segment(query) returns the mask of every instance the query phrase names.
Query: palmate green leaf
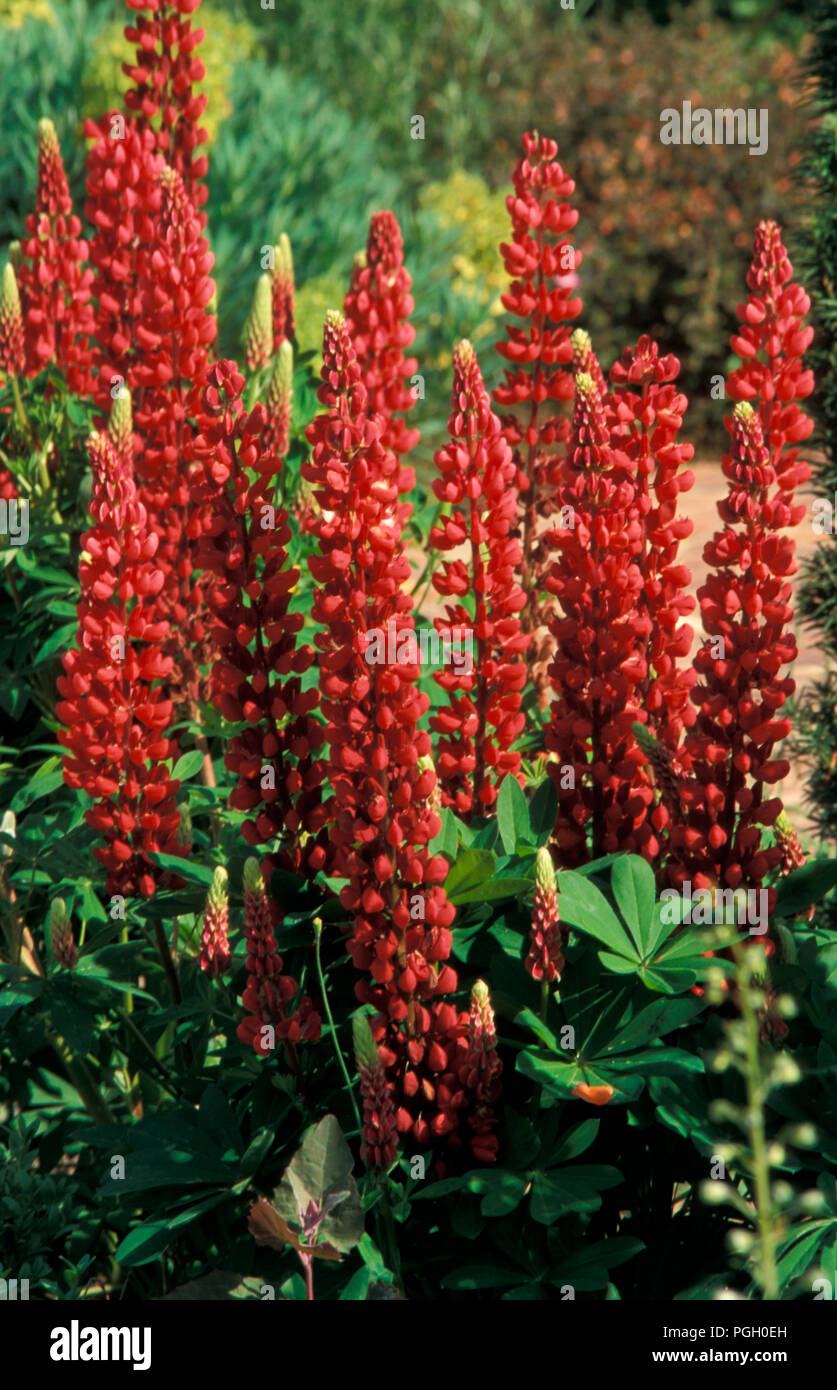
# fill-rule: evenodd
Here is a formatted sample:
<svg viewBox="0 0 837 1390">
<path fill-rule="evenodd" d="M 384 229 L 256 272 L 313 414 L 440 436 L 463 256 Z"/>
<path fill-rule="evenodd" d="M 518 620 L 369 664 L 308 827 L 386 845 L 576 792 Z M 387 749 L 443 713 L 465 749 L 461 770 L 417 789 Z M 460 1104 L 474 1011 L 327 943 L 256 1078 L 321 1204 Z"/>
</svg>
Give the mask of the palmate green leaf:
<svg viewBox="0 0 837 1390">
<path fill-rule="evenodd" d="M 527 1049 L 519 1054 L 516 1064 L 517 1070 L 565 1099 L 570 1098 L 577 1087 L 582 1085 L 597 1086 L 612 1086 L 614 1093 L 608 1104 L 613 1105 L 635 1100 L 641 1095 L 645 1085 L 644 1076 L 637 1074 L 621 1075 L 616 1068 L 605 1063 L 586 1059 L 582 1062 L 570 1055 L 564 1060 L 539 1050 Z"/>
<path fill-rule="evenodd" d="M 611 885 L 618 908 L 631 933 L 638 955 L 644 958 L 650 948 L 654 925 L 654 911 L 656 904 L 655 880 L 652 868 L 642 857 L 629 855 L 617 860 L 612 867 Z"/>
<path fill-rule="evenodd" d="M 516 851 L 518 842 L 531 843 L 532 833 L 529 809 L 524 793 L 515 777 L 508 776 L 503 779 L 497 799 L 497 822 L 502 845 L 506 854 L 513 855 Z"/>
<path fill-rule="evenodd" d="M 469 849 L 461 852 L 451 867 L 445 881 L 445 891 L 449 900 L 456 903 L 460 894 L 474 891 L 491 878 L 495 870 L 496 860 L 492 851 L 483 849 Z"/>
<path fill-rule="evenodd" d="M 545 1172 L 538 1171 L 534 1176 L 530 1210 L 533 1219 L 541 1224 L 551 1225 L 565 1214 L 572 1212 L 593 1212 L 601 1207 L 601 1191 L 618 1186 L 624 1181 L 622 1175 L 616 1168 L 606 1165 L 579 1165 Z"/>
<path fill-rule="evenodd" d="M 557 879 L 561 920 L 601 942 L 616 954 L 636 960 L 637 954 L 624 928 L 605 897 L 593 883 L 574 870 L 559 872 Z"/>
</svg>

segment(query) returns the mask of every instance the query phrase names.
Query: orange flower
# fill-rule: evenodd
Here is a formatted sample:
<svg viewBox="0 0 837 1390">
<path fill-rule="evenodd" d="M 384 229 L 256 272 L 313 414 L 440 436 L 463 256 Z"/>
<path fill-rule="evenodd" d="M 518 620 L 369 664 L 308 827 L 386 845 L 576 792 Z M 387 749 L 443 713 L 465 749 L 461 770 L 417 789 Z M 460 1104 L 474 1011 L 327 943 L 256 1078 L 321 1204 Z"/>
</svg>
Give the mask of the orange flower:
<svg viewBox="0 0 837 1390">
<path fill-rule="evenodd" d="M 580 1084 L 571 1092 L 574 1096 L 596 1106 L 601 1106 L 607 1104 L 614 1094 L 614 1088 L 609 1085 L 593 1086 L 585 1084 Z"/>
</svg>

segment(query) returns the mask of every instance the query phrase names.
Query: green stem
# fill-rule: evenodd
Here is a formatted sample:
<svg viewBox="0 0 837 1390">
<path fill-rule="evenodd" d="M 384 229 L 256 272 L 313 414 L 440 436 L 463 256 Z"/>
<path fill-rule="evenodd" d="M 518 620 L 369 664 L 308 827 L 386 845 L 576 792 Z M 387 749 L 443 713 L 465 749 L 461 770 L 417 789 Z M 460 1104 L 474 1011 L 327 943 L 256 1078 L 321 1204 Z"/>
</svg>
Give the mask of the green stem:
<svg viewBox="0 0 837 1390">
<path fill-rule="evenodd" d="M 17 377 L 11 373 L 10 378 L 15 404 L 15 414 L 22 429 L 25 433 L 29 434 L 29 424 L 23 404 L 21 396 Z"/>
<path fill-rule="evenodd" d="M 742 1013 L 745 1025 L 746 1085 L 747 1093 L 747 1122 L 751 1140 L 754 1191 L 759 1241 L 760 1280 L 764 1300 L 777 1301 L 779 1294 L 775 1255 L 775 1238 L 768 1155 L 764 1118 L 764 1090 L 759 1048 L 759 1019 L 751 997 L 753 985 L 752 970 L 745 948 L 737 944 L 734 951 L 739 971 L 739 986 Z"/>
<path fill-rule="evenodd" d="M 318 976 L 325 1010 L 339 1064 L 343 1074 L 357 1125 L 358 1133 L 362 1132 L 362 1124 L 360 1114 L 354 1094 L 353 1085 L 340 1047 L 328 997 L 321 961 L 320 950 L 320 939 L 322 931 L 322 922 L 320 918 L 314 918 L 315 957 Z"/>
<path fill-rule="evenodd" d="M 67 1075 L 91 1118 L 98 1124 L 114 1124 L 115 1119 L 107 1104 L 101 1097 L 91 1072 L 82 1058 L 74 1056 L 65 1040 L 50 1027 L 47 1027 L 47 1038 L 65 1070 Z"/>
</svg>

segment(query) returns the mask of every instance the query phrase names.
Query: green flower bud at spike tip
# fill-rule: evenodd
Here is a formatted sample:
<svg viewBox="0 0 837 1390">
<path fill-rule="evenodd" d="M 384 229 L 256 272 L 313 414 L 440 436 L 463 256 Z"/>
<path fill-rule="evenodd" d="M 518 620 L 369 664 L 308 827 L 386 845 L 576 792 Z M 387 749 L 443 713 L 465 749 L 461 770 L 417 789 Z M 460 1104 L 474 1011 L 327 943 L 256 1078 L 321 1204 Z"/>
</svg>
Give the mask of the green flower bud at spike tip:
<svg viewBox="0 0 837 1390">
<path fill-rule="evenodd" d="M 222 866 L 217 866 L 214 871 L 211 885 L 208 892 L 207 905 L 211 906 L 217 910 L 221 908 L 228 902 L 228 877 L 227 870 Z"/>
<path fill-rule="evenodd" d="M 592 351 L 592 343 L 590 335 L 587 331 L 581 328 L 577 328 L 572 333 L 570 339 L 573 352 L 581 354 Z"/>
<path fill-rule="evenodd" d="M 293 396 L 293 347 L 287 338 L 281 342 L 279 350 L 274 359 L 273 367 L 266 394 L 266 405 L 270 421 L 273 447 L 280 458 L 284 458 L 288 448 Z"/>
<path fill-rule="evenodd" d="M 18 239 L 10 243 L 8 249 L 9 262 L 17 275 L 23 264 L 23 256 L 21 247 L 21 243 Z"/>
<path fill-rule="evenodd" d="M 734 418 L 746 425 L 750 422 L 755 413 L 753 407 L 749 402 L 741 401 L 734 406 L 733 413 Z"/>
<path fill-rule="evenodd" d="M 14 268 L 11 261 L 5 266 L 0 284 L 0 370 L 17 376 L 23 371 L 24 361 L 24 330 L 20 297 Z"/>
<path fill-rule="evenodd" d="M 266 366 L 273 353 L 272 303 L 271 296 L 271 277 L 266 273 L 258 279 L 251 309 L 246 323 L 244 336 L 247 362 L 252 371 Z"/>
<path fill-rule="evenodd" d="M 543 845 L 537 850 L 535 865 L 535 882 L 537 887 L 544 892 L 556 891 L 556 879 L 553 861 L 549 849 Z"/>
<path fill-rule="evenodd" d="M 207 897 L 203 920 L 199 956 L 199 965 L 204 972 L 217 978 L 229 968 L 231 961 L 228 938 L 229 925 L 228 878 L 226 869 L 222 866 L 216 866 Z"/>
<path fill-rule="evenodd" d="M 39 153 L 52 154 L 59 152 L 59 143 L 55 126 L 50 118 L 41 118 L 38 124 L 38 135 Z"/>
<path fill-rule="evenodd" d="M 260 862 L 256 857 L 250 855 L 245 862 L 243 876 L 243 887 L 246 892 L 255 893 L 260 893 L 264 891 L 264 882 Z"/>
<path fill-rule="evenodd" d="M 51 903 L 48 920 L 51 951 L 56 964 L 72 970 L 76 964 L 77 952 L 72 930 L 70 917 L 64 899 L 58 898 Z"/>
<path fill-rule="evenodd" d="M 133 425 L 132 402 L 130 391 L 126 387 L 122 387 L 112 405 L 108 429 L 111 440 L 120 453 L 124 455 L 129 453 L 132 447 Z"/>
</svg>

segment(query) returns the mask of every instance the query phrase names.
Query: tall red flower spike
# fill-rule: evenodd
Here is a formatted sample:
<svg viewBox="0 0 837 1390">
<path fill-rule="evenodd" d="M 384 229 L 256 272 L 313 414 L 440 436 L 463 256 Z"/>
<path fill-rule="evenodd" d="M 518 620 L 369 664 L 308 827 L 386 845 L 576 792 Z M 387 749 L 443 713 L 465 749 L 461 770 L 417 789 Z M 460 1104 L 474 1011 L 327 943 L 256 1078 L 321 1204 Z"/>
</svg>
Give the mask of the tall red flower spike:
<svg viewBox="0 0 837 1390">
<path fill-rule="evenodd" d="M 534 898 L 529 950 L 525 962 L 525 968 L 532 978 L 549 984 L 560 979 L 564 966 L 563 945 L 564 935 L 560 918 L 554 866 L 549 849 L 542 846 L 536 854 Z"/>
<path fill-rule="evenodd" d="M 621 849 L 654 853 L 654 847 L 634 833 L 643 823 L 654 798 L 650 781 L 639 785 L 632 722 L 639 718 L 640 698 L 649 673 L 645 647 L 654 624 L 642 607 L 643 574 L 637 559 L 642 539 L 642 522 L 633 463 L 626 452 L 612 445 L 603 403 L 592 376 L 582 372 L 576 380 L 576 401 L 569 449 L 558 494 L 561 524 L 549 533 L 548 540 L 558 553 L 545 580 L 547 591 L 558 599 L 560 608 L 549 620 L 556 650 L 549 672 L 555 694 L 545 741 L 554 759 L 550 769 L 558 789 L 559 802 L 555 833 L 563 864 L 569 867 L 587 859 L 589 833 L 594 857 Z"/>
<path fill-rule="evenodd" d="M 228 937 L 229 927 L 228 875 L 223 866 L 216 866 L 207 898 L 202 926 L 199 955 L 199 964 L 202 971 L 218 978 L 230 968 L 231 960 Z"/>
<path fill-rule="evenodd" d="M 417 370 L 417 359 L 405 357 L 404 350 L 414 341 L 415 331 L 408 319 L 415 305 L 410 292 L 412 280 L 404 264 L 402 235 L 393 212 L 381 211 L 371 217 L 365 257 L 356 262 L 343 310 L 367 394 L 369 413 L 379 412 L 384 418 L 381 445 L 402 457 L 414 447 L 420 437 L 418 429 L 408 429 L 404 416 L 415 405 L 416 395 L 405 383 Z M 407 493 L 416 485 L 413 469 L 402 469 L 398 484 L 400 492 Z"/>
<path fill-rule="evenodd" d="M 796 570 L 793 539 L 779 533 L 803 519 L 805 506 L 795 507 L 782 489 L 772 498 L 776 475 L 758 416 L 750 404 L 740 401 L 727 424 L 732 436 L 731 452 L 721 461 L 729 493 L 718 509 L 725 527 L 706 545 L 704 557 L 711 570 L 698 594 L 704 627 L 708 635 L 694 659 L 699 681 L 692 695 L 698 712 L 693 730 L 684 739 L 691 762 L 691 775 L 680 788 L 687 810 L 686 824 L 672 829 L 673 860 L 668 871 L 675 884 L 687 879 L 699 887 L 756 888 L 784 859 L 781 845 L 764 846 L 762 828 L 774 825 L 783 807 L 778 797 L 765 798 L 766 789 L 788 774 L 789 762 L 774 756 L 775 747 L 790 733 L 791 721 L 778 713 L 795 688 L 793 679 L 779 677 L 780 668 L 796 658 L 796 640 L 788 625 L 792 618 L 790 577 Z M 774 890 L 770 890 L 769 906 L 772 911 Z"/>
<path fill-rule="evenodd" d="M 90 242 L 90 261 L 94 271 L 93 294 L 96 300 L 96 363 L 98 374 L 94 395 L 97 405 L 108 411 L 112 397 L 122 382 L 132 389 L 131 368 L 151 346 L 143 337 L 148 285 L 153 284 L 152 248 L 157 236 L 164 185 L 160 177 L 166 161 L 155 149 L 154 133 L 148 128 L 142 129 L 118 112 L 112 112 L 98 123 L 86 120 L 83 133 L 94 141 L 88 152 L 86 217 L 96 230 Z M 170 380 L 168 363 L 161 362 L 159 383 L 162 387 Z"/>
<path fill-rule="evenodd" d="M 494 1016 L 486 984 L 479 979 L 472 988 L 467 1034 L 460 1042 L 457 1071 L 461 1083 L 468 1094 L 468 1124 L 470 1129 L 469 1144 L 475 1159 L 485 1162 L 495 1162 L 499 1140 L 494 1132 L 497 1122 L 494 1107 L 501 1094 L 501 1081 L 502 1065 L 497 1052 Z"/>
<path fill-rule="evenodd" d="M 355 1014 L 353 1021 L 353 1036 L 355 1057 L 363 1104 L 363 1160 L 370 1169 L 388 1170 L 395 1161 L 398 1150 L 398 1135 L 396 1125 L 396 1115 L 391 1083 L 387 1080 L 384 1066 L 367 1017 L 363 1012 Z"/>
<path fill-rule="evenodd" d="M 695 600 L 688 592 L 692 573 L 677 560 L 680 542 L 692 533 L 693 522 L 677 514 L 679 496 L 694 485 L 694 474 L 683 467 L 693 456 L 693 446 L 677 439 L 688 400 L 675 386 L 680 364 L 673 355 L 659 356 L 658 345 L 645 335 L 611 368 L 607 410 L 612 442 L 631 459 L 642 534 L 636 558 L 644 578 L 637 611 L 652 623 L 645 644 L 647 671 L 635 694 L 644 711 L 649 732 L 674 766 L 684 731 L 693 725 L 695 715 L 689 694 L 696 678 L 694 671 L 681 663 L 691 650 L 694 630 L 682 620 L 696 608 Z M 666 794 L 632 829 L 632 848 L 654 860 L 664 853 L 676 800 Z M 640 765 L 649 755 L 641 741 L 627 756 Z M 637 788 L 646 784 L 649 774 L 638 766 L 632 781 Z M 659 773 L 659 756 L 651 768 Z"/>
<path fill-rule="evenodd" d="M 788 493 L 810 478 L 810 465 L 799 461 L 796 445 L 811 435 L 815 423 L 797 404 L 814 390 L 814 373 L 803 366 L 802 357 L 813 337 L 814 330 L 802 322 L 810 307 L 810 299 L 801 286 L 792 281 L 793 270 L 781 239 L 781 229 L 772 221 L 761 221 L 755 235 L 753 259 L 746 279 L 750 292 L 746 305 L 738 305 L 740 327 L 731 340 L 732 349 L 744 360 L 742 366 L 731 373 L 726 386 L 732 400 L 750 402 L 758 412 L 778 487 Z"/>
<path fill-rule="evenodd" d="M 71 391 L 88 395 L 92 385 L 90 373 L 92 358 L 89 340 L 95 327 L 91 294 L 93 271 L 87 267 L 88 244 L 81 236 L 81 222 L 74 212 L 55 128 L 51 121 L 43 118 L 38 124 L 38 177 L 35 212 L 26 218 L 26 235 L 21 242 L 22 265 L 18 282 L 24 307 L 28 374 L 37 375 L 52 359 L 66 376 Z"/>
<path fill-rule="evenodd" d="M 281 461 L 263 445 L 268 414 L 260 403 L 248 415 L 241 400 L 245 381 L 233 362 L 225 360 L 211 366 L 203 386 L 195 389 L 190 407 L 198 431 L 190 446 L 192 457 L 202 465 L 203 483 L 194 482 L 194 501 L 209 508 L 196 558 L 216 579 L 208 595 L 212 635 L 220 654 L 213 670 L 213 699 L 226 720 L 249 726 L 231 737 L 224 763 L 239 781 L 229 800 L 236 809 L 250 813 L 241 830 L 248 845 L 264 844 L 279 836 L 282 850 L 296 867 L 303 861 L 312 872 L 324 866 L 323 848 L 306 842 L 321 826 L 321 768 L 311 757 L 322 744 L 322 728 L 311 715 L 317 703 L 317 688 L 303 690 L 301 677 L 313 662 L 312 648 L 296 644 L 303 617 L 289 611 L 290 596 L 300 573 L 289 565 L 286 547 L 291 535 L 286 513 L 270 503 Z"/>
<path fill-rule="evenodd" d="M 58 967 L 71 971 L 75 969 L 78 956 L 70 915 L 63 899 L 57 898 L 51 903 L 49 913 L 50 944 L 53 960 Z"/>
<path fill-rule="evenodd" d="M 261 869 L 256 858 L 247 858 L 244 870 L 244 923 L 247 953 L 247 983 L 241 999 L 246 1015 L 236 1029 L 237 1037 L 262 1057 L 269 1055 L 276 1037 L 282 1040 L 293 1070 L 299 1072 L 294 1045 L 300 1041 L 317 1041 L 321 1033 L 321 1019 L 307 995 L 301 995 L 295 1008 L 289 1007 L 299 993 L 296 981 L 283 973 L 283 960 L 279 953 L 273 929 L 274 906 L 265 893 Z"/>
<path fill-rule="evenodd" d="M 292 341 L 295 335 L 295 285 L 292 252 L 288 236 L 282 232 L 274 249 L 274 263 L 271 275 L 271 292 L 272 326 L 274 348 L 278 350 L 284 341 Z"/>
<path fill-rule="evenodd" d="M 196 152 L 207 140 L 207 132 L 199 123 L 206 107 L 207 96 L 193 93 L 193 85 L 205 78 L 205 66 L 195 52 L 205 36 L 204 29 L 192 30 L 190 17 L 199 7 L 201 0 L 126 0 L 128 7 L 139 14 L 136 23 L 125 25 L 125 39 L 137 46 L 135 63 L 123 63 L 122 68 L 133 84 L 125 94 L 125 109 L 134 115 L 139 126 L 153 132 L 156 149 L 163 154 L 168 164 L 182 176 L 189 199 L 200 210 L 209 194 L 204 181 L 208 166 L 207 156 Z M 200 213 L 201 227 L 205 225 L 205 214 Z"/>
<path fill-rule="evenodd" d="M 453 599 L 434 623 L 459 658 L 434 675 L 449 700 L 429 721 L 438 736 L 436 754 L 443 800 L 465 818 L 483 813 L 494 804 L 504 776 L 519 774 L 521 756 L 511 748 L 526 723 L 520 707 L 527 669 L 522 658 L 530 639 L 521 633 L 519 616 L 525 598 L 513 575 L 521 560 L 520 542 L 513 536 L 518 520 L 514 462 L 483 383 L 473 346 L 465 339 L 455 347 L 453 388 L 449 423 L 450 443 L 434 455 L 441 477 L 434 482 L 435 497 L 454 508 L 430 533 L 430 544 L 443 553 L 467 547 L 468 556 L 445 561 L 432 578 L 437 593 Z M 465 605 L 470 597 L 473 615 Z"/>
<path fill-rule="evenodd" d="M 418 762 L 430 753 L 429 735 L 418 726 L 430 702 L 418 689 L 411 601 L 402 588 L 411 573 L 400 536 L 410 506 L 399 501 L 397 456 L 381 444 L 382 418 L 368 413 L 368 398 L 347 325 L 341 314 L 329 313 L 325 322 L 320 400 L 325 407 L 306 432 L 313 454 L 302 475 L 314 485 L 318 511 L 312 528 L 319 552 L 308 561 L 316 585 L 312 616 L 321 629 L 315 640 L 320 653 L 320 686 L 328 747 L 327 776 L 334 793 L 330 801 L 332 874 L 347 881 L 340 894 L 341 905 L 354 916 L 349 950 L 356 967 L 370 977 L 356 984 L 357 998 L 376 1007 L 373 1032 L 398 1100 L 397 1126 L 421 1145 L 456 1129 L 460 1087 L 450 1069 L 458 1013 L 443 998 L 456 988 L 456 975 L 448 962 L 454 911 L 441 886 L 448 862 L 429 853 L 428 845 L 440 829 L 440 818 L 429 806 L 436 775 Z M 387 661 L 388 642 L 395 643 L 395 662 Z"/>
<path fill-rule="evenodd" d="M 499 247 L 513 285 L 501 299 L 507 311 L 522 323 L 508 325 L 506 342 L 497 342 L 497 351 L 512 365 L 505 371 L 505 384 L 494 390 L 494 402 L 511 412 L 503 418 L 504 435 L 513 449 L 522 508 L 522 585 L 527 602 L 523 614 L 524 631 L 534 631 L 546 621 L 539 596 L 549 561 L 540 532 L 542 519 L 554 513 L 555 462 L 563 455 L 569 431 L 569 420 L 555 413 L 555 406 L 573 399 L 573 377 L 565 368 L 571 362 L 570 321 L 580 314 L 583 303 L 573 292 L 582 255 L 567 239 L 579 216 L 567 201 L 576 187 L 557 160 L 558 147 L 555 141 L 531 132 L 522 136 L 523 155 L 513 171 L 513 193 L 505 199 L 512 223 L 512 241 Z"/>
<path fill-rule="evenodd" d="M 115 894 L 152 896 L 158 871 L 147 857 L 152 851 L 181 856 L 186 852 L 178 840 L 180 817 L 174 799 L 180 783 L 172 779 L 165 763 L 177 751 L 165 734 L 172 715 L 172 703 L 161 695 L 160 686 L 170 672 L 171 662 L 159 650 L 167 635 L 167 624 L 155 620 L 154 612 L 163 577 L 155 562 L 158 539 L 137 496 L 130 469 L 107 434 L 93 435 L 88 446 L 94 478 L 90 510 L 94 525 L 83 537 L 79 573 L 82 595 L 77 611 L 79 622 L 77 647 L 63 656 L 64 675 L 57 679 L 61 699 L 55 710 L 63 726 L 57 735 L 65 750 L 64 779 L 68 786 L 84 790 L 96 803 L 84 813 L 88 824 L 102 834 L 106 843 L 93 851 L 108 870 L 107 891 Z"/>
</svg>

